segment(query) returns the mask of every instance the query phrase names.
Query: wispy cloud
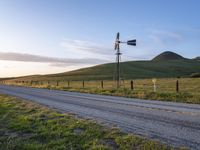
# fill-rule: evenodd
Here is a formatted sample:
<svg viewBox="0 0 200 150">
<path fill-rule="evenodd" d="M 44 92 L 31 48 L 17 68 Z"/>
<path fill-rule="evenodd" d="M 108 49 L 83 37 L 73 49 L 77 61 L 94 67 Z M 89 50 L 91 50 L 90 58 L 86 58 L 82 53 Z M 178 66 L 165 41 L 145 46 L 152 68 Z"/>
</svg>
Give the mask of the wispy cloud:
<svg viewBox="0 0 200 150">
<path fill-rule="evenodd" d="M 75 40 L 65 39 L 61 42 L 61 46 L 67 49 L 68 50 L 75 51 L 79 52 L 77 51 L 83 51 L 85 53 L 95 54 L 102 55 L 112 55 L 113 53 L 113 49 L 107 46 L 105 46 L 91 41 Z"/>
<path fill-rule="evenodd" d="M 102 59 L 84 58 L 76 59 L 70 58 L 64 58 L 50 57 L 37 55 L 27 54 L 20 53 L 6 52 L 0 52 L 0 60 L 16 61 L 29 62 L 33 62 L 48 63 L 53 66 L 59 66 L 61 67 L 66 65 L 70 66 L 75 65 L 92 64 L 96 64 L 108 62 L 107 60 Z"/>
<path fill-rule="evenodd" d="M 156 44 L 163 46 L 169 45 L 173 45 L 181 42 L 181 40 L 182 42 L 184 38 L 182 34 L 178 32 L 169 31 L 165 31 L 161 30 L 152 29 L 150 32 L 148 37 Z"/>
<path fill-rule="evenodd" d="M 185 32 L 188 32 L 194 34 L 198 34 L 198 36 L 200 32 L 200 28 L 189 27 L 185 27 L 187 28 L 181 29 Z"/>
<path fill-rule="evenodd" d="M 77 54 L 81 53 L 84 55 L 86 55 L 92 57 L 97 57 L 97 56 L 101 58 L 106 58 L 104 59 L 115 61 L 115 56 L 114 43 L 114 41 L 112 46 L 112 42 L 109 46 L 98 44 L 96 43 L 91 41 L 75 40 L 66 39 L 61 42 L 61 46 L 65 48 L 69 53 L 77 53 Z M 122 61 L 128 61 L 135 60 L 148 59 L 149 57 L 145 55 L 145 56 L 141 54 L 138 55 L 135 51 L 134 54 L 136 56 L 127 56 L 129 55 L 125 53 L 127 52 L 127 47 L 122 49 L 125 51 L 126 51 L 126 52 L 124 52 L 122 57 Z"/>
</svg>

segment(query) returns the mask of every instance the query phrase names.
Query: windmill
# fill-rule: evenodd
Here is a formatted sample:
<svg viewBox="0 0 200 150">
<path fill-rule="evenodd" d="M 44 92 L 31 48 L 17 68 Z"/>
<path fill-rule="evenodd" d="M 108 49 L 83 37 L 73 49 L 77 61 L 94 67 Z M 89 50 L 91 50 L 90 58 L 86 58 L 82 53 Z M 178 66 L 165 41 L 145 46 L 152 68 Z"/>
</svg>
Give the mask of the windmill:
<svg viewBox="0 0 200 150">
<path fill-rule="evenodd" d="M 123 43 L 128 44 L 126 45 L 136 46 L 136 39 L 132 40 L 129 40 L 125 42 L 124 41 L 120 41 L 120 34 L 118 31 L 115 42 L 114 49 L 117 50 L 116 55 L 116 62 L 117 60 L 116 65 L 117 63 L 116 69 L 117 67 L 116 76 L 117 88 L 121 87 L 120 86 L 120 57 L 122 53 L 120 51 L 120 44 Z"/>
</svg>

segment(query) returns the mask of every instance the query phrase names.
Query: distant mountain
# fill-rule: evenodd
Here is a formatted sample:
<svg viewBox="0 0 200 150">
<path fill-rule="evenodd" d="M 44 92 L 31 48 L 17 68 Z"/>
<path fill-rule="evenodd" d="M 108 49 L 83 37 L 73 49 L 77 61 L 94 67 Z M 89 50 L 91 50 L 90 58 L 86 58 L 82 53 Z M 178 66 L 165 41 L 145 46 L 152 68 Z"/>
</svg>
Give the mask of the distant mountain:
<svg viewBox="0 0 200 150">
<path fill-rule="evenodd" d="M 180 55 L 170 51 L 166 51 L 162 53 L 152 59 L 152 61 L 162 61 L 177 60 L 183 60 L 187 59 L 185 58 Z"/>
<path fill-rule="evenodd" d="M 200 56 L 193 59 L 194 60 L 200 61 Z"/>
</svg>

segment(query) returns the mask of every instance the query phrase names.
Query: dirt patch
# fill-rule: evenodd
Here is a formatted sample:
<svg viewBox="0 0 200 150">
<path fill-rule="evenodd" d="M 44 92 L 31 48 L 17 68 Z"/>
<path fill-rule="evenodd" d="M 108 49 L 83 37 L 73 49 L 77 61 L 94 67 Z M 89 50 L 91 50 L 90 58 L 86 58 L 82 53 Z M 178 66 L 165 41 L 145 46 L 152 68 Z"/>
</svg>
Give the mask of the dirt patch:
<svg viewBox="0 0 200 150">
<path fill-rule="evenodd" d="M 5 137 L 14 138 L 18 137 L 20 135 L 16 132 L 5 132 L 4 135 Z"/>
<path fill-rule="evenodd" d="M 75 128 L 73 131 L 73 133 L 78 134 L 76 135 L 82 134 L 85 130 L 82 128 Z"/>
<path fill-rule="evenodd" d="M 116 143 L 114 139 L 110 138 L 102 140 L 101 139 L 100 144 L 101 144 L 105 145 L 113 149 L 114 150 L 119 149 L 119 147 Z"/>
</svg>

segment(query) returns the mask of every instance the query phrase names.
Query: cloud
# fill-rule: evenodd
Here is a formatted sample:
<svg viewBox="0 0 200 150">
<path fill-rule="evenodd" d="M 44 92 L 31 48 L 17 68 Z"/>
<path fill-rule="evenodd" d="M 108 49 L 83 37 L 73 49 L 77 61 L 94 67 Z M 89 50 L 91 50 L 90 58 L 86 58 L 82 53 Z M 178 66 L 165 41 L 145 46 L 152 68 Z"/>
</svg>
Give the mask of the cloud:
<svg viewBox="0 0 200 150">
<path fill-rule="evenodd" d="M 200 32 L 200 28 L 188 27 L 181 30 L 183 30 L 183 31 L 188 33 L 189 31 L 189 33 L 198 34 L 198 36 Z"/>
<path fill-rule="evenodd" d="M 65 48 L 69 53 L 74 53 L 76 52 L 77 54 L 82 53 L 83 55 L 87 55 L 92 57 L 96 56 L 104 58 L 108 60 L 116 61 L 115 60 L 115 55 L 116 51 L 114 49 L 114 42 L 110 44 L 110 47 L 105 45 L 101 45 L 91 41 L 75 40 L 65 39 L 61 42 L 61 46 Z M 143 53 L 138 52 L 134 52 L 135 57 L 127 55 L 132 55 L 133 52 L 131 52 L 133 47 L 123 47 L 122 50 L 123 54 L 122 57 L 122 61 L 125 61 L 149 59 L 150 57 L 146 55 Z M 138 55 L 137 53 L 138 53 L 140 54 Z"/>
<path fill-rule="evenodd" d="M 156 44 L 163 46 L 170 45 L 172 45 L 182 42 L 184 38 L 182 34 L 178 32 L 169 31 L 157 30 L 153 29 L 152 31 L 151 29 L 149 36 L 148 36 L 152 41 L 153 42 Z"/>
<path fill-rule="evenodd" d="M 87 52 L 91 54 L 109 55 L 113 55 L 113 49 L 110 47 L 109 47 L 95 43 L 95 42 L 90 41 L 76 40 L 65 39 L 61 42 L 61 46 L 67 49 L 68 50 L 75 51 L 79 52 L 77 51 L 83 51 L 85 53 Z"/>
<path fill-rule="evenodd" d="M 49 63 L 50 65 L 55 66 L 60 66 L 60 67 L 68 65 L 69 66 L 75 65 L 92 64 L 98 64 L 108 62 L 107 60 L 102 59 L 84 58 L 77 59 L 69 58 L 64 58 L 50 57 L 37 55 L 29 54 L 18 53 L 8 52 L 0 52 L 0 60 L 16 61 L 29 62 Z"/>
</svg>

